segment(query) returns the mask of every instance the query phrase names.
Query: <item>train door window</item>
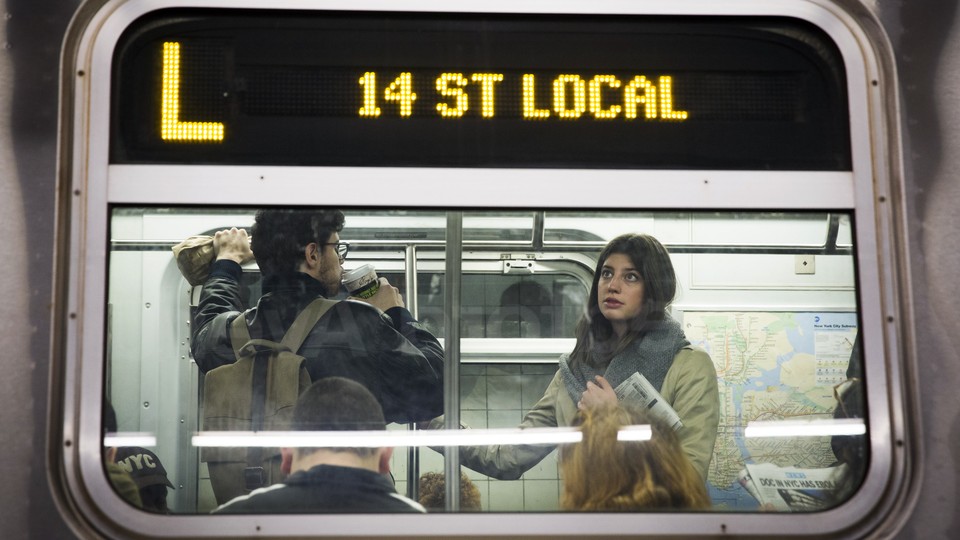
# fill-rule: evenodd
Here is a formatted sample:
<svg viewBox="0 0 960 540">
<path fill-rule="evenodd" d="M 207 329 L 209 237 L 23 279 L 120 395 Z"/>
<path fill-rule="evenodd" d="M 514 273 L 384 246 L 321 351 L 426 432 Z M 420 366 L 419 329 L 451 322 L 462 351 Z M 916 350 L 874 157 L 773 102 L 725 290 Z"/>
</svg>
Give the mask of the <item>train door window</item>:
<svg viewBox="0 0 960 540">
<path fill-rule="evenodd" d="M 63 365 L 63 486 L 88 524 L 107 536 L 162 532 L 172 536 L 445 536 L 483 534 L 514 537 L 583 535 L 584 511 L 598 512 L 597 535 L 832 534 L 861 527 L 887 501 L 905 467 L 894 442 L 901 435 L 895 300 L 889 275 L 891 232 L 882 185 L 894 169 L 885 159 L 873 44 L 853 15 L 826 1 L 703 3 L 506 6 L 471 1 L 442 10 L 421 2 L 327 2 L 318 7 L 293 0 L 225 8 L 200 0 L 112 1 L 81 16 L 68 50 L 64 172 L 70 183 L 61 217 L 71 251 L 60 280 Z M 333 373 L 365 381 L 386 421 L 359 431 L 286 419 L 303 388 Z M 303 458 L 346 454 L 367 469 L 365 477 L 398 506 L 359 508 L 347 497 L 333 497 L 338 506 L 310 506 L 306 495 L 258 509 L 260 498 L 300 492 L 316 471 Z M 371 264 L 404 301 L 351 298 L 339 288 L 340 271 Z M 304 333 L 302 366 L 280 338 L 318 295 L 336 300 Z M 654 469 L 679 471 L 653 492 L 676 494 L 666 504 L 642 497 L 650 471 L 625 467 L 650 458 Z M 306 217 L 302 226 L 251 228 L 261 209 Z M 275 409 L 250 405 L 278 382 L 297 382 Z M 399 519 L 400 509 L 457 514 L 453 519 Z M 223 258 L 209 237 L 225 230 L 234 243 Z M 167 503 L 153 506 L 137 481 L 153 483 Z M 263 255 L 258 262 L 245 249 L 245 232 Z M 243 367 L 243 383 L 217 387 Z M 180 252 L 182 239 L 207 236 Z M 341 210 L 347 225 L 331 225 Z"/>
<path fill-rule="evenodd" d="M 584 284 L 575 277 L 561 274 L 534 275 L 486 274 L 465 274 L 461 278 L 463 296 L 460 323 L 461 337 L 469 338 L 574 338 L 574 326 L 582 313 L 587 291 Z M 418 319 L 437 335 L 443 335 L 443 273 L 419 274 Z"/>
</svg>

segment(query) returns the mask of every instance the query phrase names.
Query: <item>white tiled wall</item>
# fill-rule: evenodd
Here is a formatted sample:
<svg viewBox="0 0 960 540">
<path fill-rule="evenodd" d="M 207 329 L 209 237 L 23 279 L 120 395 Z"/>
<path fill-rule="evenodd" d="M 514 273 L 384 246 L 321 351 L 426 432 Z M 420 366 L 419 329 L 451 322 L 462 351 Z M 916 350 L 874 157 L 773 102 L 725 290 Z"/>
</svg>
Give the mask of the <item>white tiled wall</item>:
<svg viewBox="0 0 960 540">
<path fill-rule="evenodd" d="M 466 364 L 461 366 L 461 422 L 472 428 L 498 428 L 517 427 L 525 414 L 541 397 L 556 371 L 556 364 Z M 516 481 L 499 481 L 467 469 L 463 470 L 480 491 L 483 510 L 508 512 L 559 511 L 560 485 L 556 450 Z M 398 491 L 406 494 L 406 452 L 399 449 L 395 453 L 391 467 L 397 482 Z M 443 456 L 429 449 L 420 449 L 420 473 L 443 470 Z"/>
<path fill-rule="evenodd" d="M 555 364 L 466 364 L 461 367 L 461 422 L 472 428 L 505 428 L 518 426 L 526 412 L 539 400 L 557 370 Z M 481 503 L 484 511 L 522 512 L 559 510 L 560 485 L 556 450 L 516 481 L 499 481 L 467 469 L 463 469 L 481 493 Z M 217 506 L 213 495 L 206 464 L 201 462 L 198 486 L 198 513 L 206 513 Z M 399 493 L 407 493 L 407 450 L 397 448 L 390 464 Z M 443 457 L 435 451 L 425 448 L 420 450 L 420 473 L 431 471 L 443 472 Z M 389 429 L 403 429 L 403 426 L 392 425 Z"/>
</svg>

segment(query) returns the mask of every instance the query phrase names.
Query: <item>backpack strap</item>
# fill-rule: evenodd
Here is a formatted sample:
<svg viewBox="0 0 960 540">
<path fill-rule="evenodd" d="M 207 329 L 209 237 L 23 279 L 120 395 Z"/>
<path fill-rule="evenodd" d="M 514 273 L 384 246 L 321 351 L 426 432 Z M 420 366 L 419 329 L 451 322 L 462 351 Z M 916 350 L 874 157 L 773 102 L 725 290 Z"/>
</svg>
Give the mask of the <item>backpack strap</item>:
<svg viewBox="0 0 960 540">
<path fill-rule="evenodd" d="M 283 337 L 280 343 L 263 339 L 251 339 L 245 316 L 242 312 L 231 324 L 230 335 L 233 348 L 237 359 L 247 356 L 253 357 L 251 415 L 251 429 L 256 432 L 262 430 L 264 420 L 266 401 L 266 387 L 270 358 L 273 354 L 288 351 L 296 353 L 320 318 L 337 302 L 323 298 L 317 298 L 301 311 Z M 262 463 L 263 447 L 249 447 L 247 453 L 247 466 L 244 472 L 244 482 L 247 489 L 252 490 L 263 486 L 266 481 Z"/>
<path fill-rule="evenodd" d="M 294 322 L 283 337 L 280 343 L 292 352 L 296 353 L 316 324 L 331 307 L 337 303 L 336 301 L 325 299 L 327 298 L 317 298 L 299 313 Z"/>
<path fill-rule="evenodd" d="M 264 339 L 252 339 L 243 313 L 234 318 L 230 326 L 230 339 L 236 357 L 255 354 L 265 349 L 273 350 L 277 352 L 288 351 L 296 353 L 316 324 L 337 301 L 322 298 L 317 298 L 300 312 L 279 343 Z"/>
<path fill-rule="evenodd" d="M 245 312 L 241 312 L 230 324 L 230 338 L 234 353 L 238 360 L 243 355 L 241 351 L 246 344 L 252 340 L 246 322 Z"/>
</svg>

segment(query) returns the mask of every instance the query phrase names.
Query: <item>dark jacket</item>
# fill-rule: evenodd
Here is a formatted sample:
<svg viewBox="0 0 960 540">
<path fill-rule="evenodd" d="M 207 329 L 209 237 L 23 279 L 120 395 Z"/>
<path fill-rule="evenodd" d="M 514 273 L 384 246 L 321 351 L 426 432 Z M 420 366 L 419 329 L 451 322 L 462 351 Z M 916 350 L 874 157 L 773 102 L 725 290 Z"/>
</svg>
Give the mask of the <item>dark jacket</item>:
<svg viewBox="0 0 960 540">
<path fill-rule="evenodd" d="M 386 422 L 404 423 L 431 419 L 443 413 L 443 352 L 436 338 L 421 326 L 405 308 L 392 308 L 385 314 L 363 301 L 340 301 L 324 315 L 311 332 L 297 353 L 304 357 L 312 380 L 330 376 L 342 376 L 359 382 L 372 392 L 383 408 Z M 203 287 L 193 325 L 191 346 L 194 358 L 202 372 L 234 362 L 235 358 L 229 335 L 229 326 L 243 308 L 239 290 L 240 266 L 232 261 L 221 260 L 214 263 L 211 273 Z M 300 311 L 323 293 L 321 284 L 306 274 L 298 273 L 282 279 L 273 277 L 262 280 L 264 293 L 257 306 L 244 312 L 251 337 L 280 341 Z"/>
<path fill-rule="evenodd" d="M 385 477 L 372 471 L 358 468 L 327 465 L 318 465 L 306 471 L 298 471 L 286 479 L 283 483 L 255 490 L 249 494 L 235 498 L 216 509 L 214 513 L 425 513 L 423 507 L 418 503 L 397 493 L 391 482 Z"/>
</svg>

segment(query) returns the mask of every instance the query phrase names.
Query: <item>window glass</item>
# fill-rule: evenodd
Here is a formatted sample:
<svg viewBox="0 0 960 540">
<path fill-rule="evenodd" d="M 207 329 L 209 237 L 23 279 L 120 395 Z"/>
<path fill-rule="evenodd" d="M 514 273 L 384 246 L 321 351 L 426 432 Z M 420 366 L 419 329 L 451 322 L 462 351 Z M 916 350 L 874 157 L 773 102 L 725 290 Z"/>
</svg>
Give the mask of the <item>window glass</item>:
<svg viewBox="0 0 960 540">
<path fill-rule="evenodd" d="M 868 461 L 860 330 L 852 235 L 835 232 L 852 229 L 851 214 L 744 212 L 547 213 L 547 220 L 534 220 L 537 211 L 469 215 L 474 228 L 488 220 L 530 224 L 529 244 L 464 242 L 456 319 L 459 323 L 460 357 L 452 359 L 460 381 L 457 412 L 469 435 L 523 427 L 557 426 L 556 440 L 546 446 L 503 446 L 510 463 L 492 466 L 481 451 L 487 443 L 457 442 L 466 480 L 459 485 L 467 499 L 457 509 L 427 505 L 431 511 L 471 511 L 477 497 L 480 511 L 537 512 L 618 508 L 599 504 L 579 473 L 587 443 L 566 443 L 570 429 L 585 438 L 653 421 L 652 442 L 617 442 L 588 459 L 614 477 L 633 478 L 610 456 L 681 456 L 689 474 L 671 480 L 673 488 L 694 477 L 697 487 L 672 509 L 798 512 L 818 511 L 844 500 L 855 490 Z M 112 209 L 105 397 L 116 420 L 107 424 L 105 450 L 138 486 L 144 510 L 182 514 L 208 513 L 226 501 L 224 482 L 268 486 L 285 481 L 281 447 L 322 448 L 341 439 L 263 438 L 280 425 L 264 424 L 255 438 L 212 438 L 239 429 L 210 412 L 247 388 L 225 391 L 213 364 L 236 361 L 227 329 L 204 325 L 204 310 L 244 311 L 259 305 L 245 316 L 252 336 L 272 320 L 290 318 L 288 305 L 271 304 L 279 285 L 262 274 L 263 262 L 249 261 L 231 271 L 214 264 L 212 275 L 193 287 L 169 250 L 183 238 L 236 228 L 251 229 L 253 209 L 118 207 Z M 317 374 L 368 356 L 338 356 L 334 348 L 353 348 L 370 356 L 376 340 L 395 335 L 404 350 L 428 349 L 411 332 L 424 332 L 445 344 L 446 247 L 437 233 L 399 224 L 436 222 L 446 212 L 413 210 L 390 212 L 348 209 L 339 241 L 350 245 L 342 266 L 350 270 L 369 263 L 405 301 L 409 319 L 389 308 L 385 318 L 352 299 L 317 326 L 344 339 L 332 348 L 317 348 L 308 337 L 301 352 Z M 608 365 L 595 374 L 585 363 L 570 369 L 569 359 L 578 342 L 578 325 L 586 313 L 612 321 L 632 307 L 627 293 L 642 284 L 644 301 L 655 302 L 663 278 L 642 259 L 617 258 L 618 251 L 599 261 L 607 242 L 620 234 L 640 232 L 660 239 L 677 283 L 671 303 L 659 305 L 678 332 L 670 354 L 625 353 L 594 343 L 591 355 L 609 354 Z M 437 488 L 434 473 L 444 471 L 443 443 L 397 438 L 391 444 L 389 486 L 413 501 Z M 442 420 L 410 416 L 397 403 L 410 396 L 391 388 L 416 376 L 401 370 L 380 375 L 374 389 L 392 437 L 447 434 Z M 601 374 L 616 382 L 627 406 L 605 419 L 578 414 L 563 373 L 575 378 Z M 629 381 L 643 357 L 663 364 L 644 376 L 681 422 L 674 424 L 669 410 L 633 411 L 646 387 Z M 663 509 L 626 497 L 601 503 L 633 511 Z M 638 350 L 662 337 L 652 325 L 638 331 Z M 549 238 L 534 222 L 557 231 L 557 244 L 532 245 L 535 237 Z M 590 300 L 597 262 L 603 263 L 593 307 Z M 553 401 L 553 419 L 543 420 L 544 397 Z M 684 387 L 688 378 L 700 377 L 703 387 Z M 206 332 L 222 332 L 222 342 L 211 342 Z M 251 454 L 262 464 L 249 476 Z M 327 296 L 340 301 L 349 295 L 341 290 Z M 366 443 L 352 440 L 341 444 L 354 449 Z M 376 360 L 393 367 L 389 354 Z M 338 507 L 340 514 L 366 510 Z M 131 484 L 114 484 L 122 494 Z M 508 435 L 490 432 L 496 442 Z M 363 332 L 343 332 L 353 324 Z"/>
</svg>

